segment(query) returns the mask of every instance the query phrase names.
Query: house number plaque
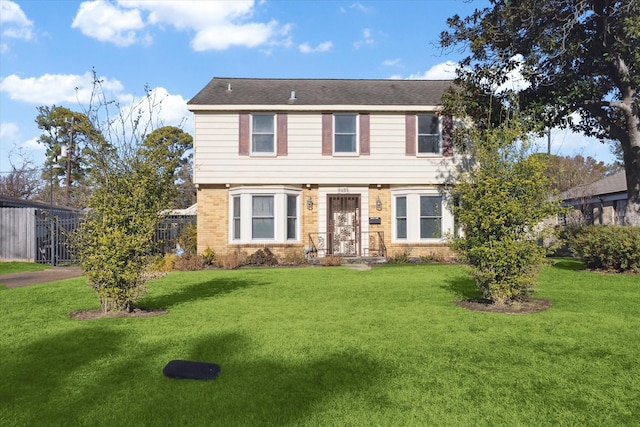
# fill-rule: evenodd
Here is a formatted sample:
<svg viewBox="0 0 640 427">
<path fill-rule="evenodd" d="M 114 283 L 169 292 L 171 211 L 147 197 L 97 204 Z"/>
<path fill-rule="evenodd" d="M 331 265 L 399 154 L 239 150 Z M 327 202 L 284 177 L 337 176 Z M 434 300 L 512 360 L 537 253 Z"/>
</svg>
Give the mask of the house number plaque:
<svg viewBox="0 0 640 427">
<path fill-rule="evenodd" d="M 347 187 L 339 187 L 338 190 L 339 193 L 349 193 L 349 188 Z"/>
</svg>

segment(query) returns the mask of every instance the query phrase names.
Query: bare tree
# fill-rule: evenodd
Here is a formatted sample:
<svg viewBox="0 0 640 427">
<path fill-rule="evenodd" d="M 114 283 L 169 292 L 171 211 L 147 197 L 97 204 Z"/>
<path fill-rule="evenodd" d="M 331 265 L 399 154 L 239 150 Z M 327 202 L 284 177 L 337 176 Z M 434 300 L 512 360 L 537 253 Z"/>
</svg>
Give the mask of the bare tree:
<svg viewBox="0 0 640 427">
<path fill-rule="evenodd" d="M 42 181 L 39 176 L 39 168 L 35 167 L 32 161 L 23 159 L 21 165 L 17 166 L 11 162 L 11 171 L 7 174 L 0 177 L 0 195 L 8 197 L 18 198 L 27 200 L 36 198 L 42 190 Z"/>
</svg>

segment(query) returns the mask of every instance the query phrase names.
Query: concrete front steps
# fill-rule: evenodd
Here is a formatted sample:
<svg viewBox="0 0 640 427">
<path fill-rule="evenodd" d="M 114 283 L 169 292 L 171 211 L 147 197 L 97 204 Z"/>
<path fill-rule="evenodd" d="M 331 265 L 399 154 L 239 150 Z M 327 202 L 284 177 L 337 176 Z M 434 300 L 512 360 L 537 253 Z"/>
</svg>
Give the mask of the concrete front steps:
<svg viewBox="0 0 640 427">
<path fill-rule="evenodd" d="M 369 265 L 374 264 L 383 264 L 387 262 L 387 259 L 384 257 L 374 257 L 370 256 L 358 257 L 348 257 L 343 257 L 343 264 L 365 264 Z M 308 258 L 309 264 L 315 265 L 319 265 L 321 258 L 315 257 Z"/>
</svg>

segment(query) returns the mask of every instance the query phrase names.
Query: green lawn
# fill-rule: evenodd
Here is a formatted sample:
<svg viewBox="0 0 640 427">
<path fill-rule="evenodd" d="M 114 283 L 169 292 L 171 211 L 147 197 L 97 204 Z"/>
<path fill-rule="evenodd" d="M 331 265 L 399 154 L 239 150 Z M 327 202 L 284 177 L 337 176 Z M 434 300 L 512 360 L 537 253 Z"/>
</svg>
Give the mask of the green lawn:
<svg viewBox="0 0 640 427">
<path fill-rule="evenodd" d="M 11 262 L 0 262 L 0 275 L 14 273 L 30 271 L 38 271 L 45 270 L 52 267 L 49 266 L 51 265 L 26 262 L 9 261 Z"/>
<path fill-rule="evenodd" d="M 254 426 L 263 425 L 380 426 L 625 426 L 640 425 L 640 277 L 632 275 L 606 275 L 575 270 L 576 262 L 563 261 L 541 271 L 538 297 L 553 299 L 552 309 L 531 316 L 472 312 L 451 304 L 451 300 L 477 296 L 464 268 L 451 265 L 387 265 L 360 272 L 343 267 L 317 268 L 217 270 L 172 274 L 151 284 L 141 306 L 168 309 L 168 315 L 135 319 L 72 320 L 69 311 L 98 307 L 97 299 L 81 278 L 0 291 L 0 425 L 133 425 Z M 221 365 L 221 375 L 213 381 L 174 380 L 163 377 L 161 368 L 173 358 L 208 361 Z"/>
</svg>

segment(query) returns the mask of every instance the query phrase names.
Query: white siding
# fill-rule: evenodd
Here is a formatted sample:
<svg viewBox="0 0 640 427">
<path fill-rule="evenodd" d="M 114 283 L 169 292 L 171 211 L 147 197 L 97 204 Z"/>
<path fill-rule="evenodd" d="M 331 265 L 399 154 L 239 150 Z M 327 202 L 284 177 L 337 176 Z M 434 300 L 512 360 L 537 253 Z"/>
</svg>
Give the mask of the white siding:
<svg viewBox="0 0 640 427">
<path fill-rule="evenodd" d="M 238 113 L 197 113 L 195 121 L 196 146 L 194 164 L 195 182 L 199 184 L 260 184 L 273 183 L 304 184 L 308 183 L 329 185 L 352 184 L 441 184 L 452 168 L 452 158 L 435 157 L 428 158 L 405 155 L 405 115 L 396 113 L 376 113 L 370 115 L 370 154 L 351 157 L 322 156 L 322 115 L 317 113 L 292 113 L 288 115 L 288 155 L 276 157 L 238 156 L 239 122 Z"/>
</svg>

